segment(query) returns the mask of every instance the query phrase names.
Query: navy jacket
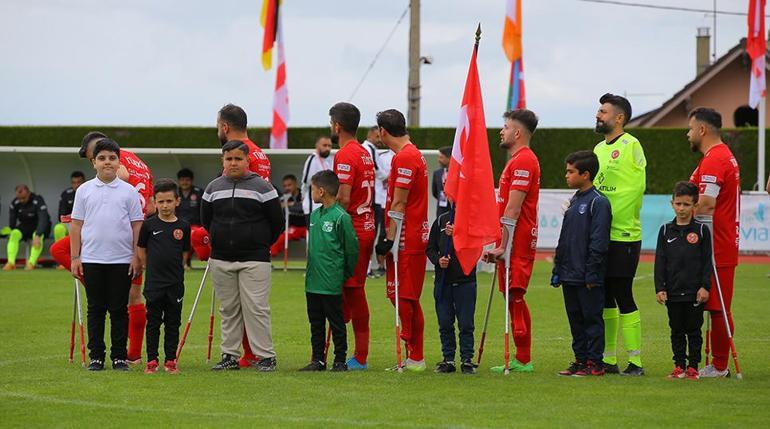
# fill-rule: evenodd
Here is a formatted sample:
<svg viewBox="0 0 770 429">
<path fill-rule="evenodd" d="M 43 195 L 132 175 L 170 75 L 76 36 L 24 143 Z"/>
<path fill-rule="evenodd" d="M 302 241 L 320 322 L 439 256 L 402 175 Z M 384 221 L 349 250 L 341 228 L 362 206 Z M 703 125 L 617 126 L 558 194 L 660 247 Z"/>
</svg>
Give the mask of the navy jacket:
<svg viewBox="0 0 770 429">
<path fill-rule="evenodd" d="M 444 284 L 452 286 L 473 282 L 476 283 L 476 270 L 475 266 L 468 275 L 465 275 L 455 253 L 452 237 L 448 236 L 444 231 L 451 215 L 447 212 L 439 215 L 432 225 L 426 249 L 426 254 L 428 258 L 435 266 L 435 278 L 434 282 L 437 287 L 443 280 Z M 447 248 L 449 251 L 450 261 L 446 269 L 442 269 L 438 264 L 438 260 L 445 255 Z"/>
<path fill-rule="evenodd" d="M 694 220 L 687 225 L 677 225 L 675 220 L 660 227 L 657 241 L 655 265 L 655 286 L 656 292 L 666 291 L 669 300 L 673 302 L 691 302 L 695 300 L 699 287 L 710 291 L 712 266 L 711 253 L 711 238 L 708 228 L 703 224 Z"/>
<path fill-rule="evenodd" d="M 609 200 L 593 186 L 585 192 L 578 191 L 570 200 L 570 206 L 565 212 L 560 235 L 554 261 L 553 274 L 559 276 L 559 283 L 576 284 L 590 284 L 603 285 L 610 237 L 610 229 L 612 217 Z"/>
</svg>

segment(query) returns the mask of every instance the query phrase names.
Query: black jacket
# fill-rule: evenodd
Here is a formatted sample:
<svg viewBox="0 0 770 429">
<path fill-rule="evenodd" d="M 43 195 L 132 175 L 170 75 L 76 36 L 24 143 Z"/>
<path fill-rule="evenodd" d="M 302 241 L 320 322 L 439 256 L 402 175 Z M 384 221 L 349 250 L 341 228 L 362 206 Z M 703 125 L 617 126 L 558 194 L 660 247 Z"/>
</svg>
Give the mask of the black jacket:
<svg viewBox="0 0 770 429">
<path fill-rule="evenodd" d="M 11 229 L 15 228 L 21 231 L 25 239 L 30 238 L 34 233 L 40 236 L 48 236 L 50 231 L 51 222 L 45 201 L 41 196 L 31 192 L 26 204 L 15 198 L 11 203 L 9 207 L 9 225 Z"/>
<path fill-rule="evenodd" d="M 176 216 L 186 221 L 192 225 L 201 225 L 200 215 L 201 211 L 201 203 L 203 194 L 203 190 L 196 186 L 192 186 L 188 195 L 185 197 L 180 190 L 180 204 L 176 210 Z"/>
<path fill-rule="evenodd" d="M 58 210 L 59 223 L 62 217 L 71 215 L 74 203 L 75 194 L 75 190 L 69 187 L 61 193 L 60 198 Z"/>
<path fill-rule="evenodd" d="M 554 260 L 553 274 L 558 275 L 560 283 L 579 284 L 590 284 L 603 285 L 610 237 L 610 229 L 612 217 L 609 200 L 594 187 L 582 192 L 578 191 L 570 200 L 570 206 L 565 212 Z"/>
<path fill-rule="evenodd" d="M 202 198 L 201 211 L 202 224 L 210 234 L 212 251 L 211 258 L 232 262 L 251 261 L 271 262 L 270 247 L 282 232 L 284 224 L 281 208 L 277 192 L 272 185 L 255 174 L 250 172 L 243 178 L 235 182 L 226 176 L 221 176 L 208 184 Z"/>
<path fill-rule="evenodd" d="M 435 266 L 435 282 L 437 286 L 443 280 L 446 285 L 456 285 L 471 282 L 476 282 L 476 271 L 475 266 L 468 276 L 464 274 L 455 253 L 451 237 L 444 232 L 446 225 L 450 219 L 450 213 L 444 213 L 437 218 L 432 225 L 426 249 L 426 254 L 428 258 Z M 447 246 L 449 250 L 450 261 L 446 269 L 439 268 L 438 259 L 446 254 Z"/>
<path fill-rule="evenodd" d="M 698 289 L 702 287 L 710 291 L 712 269 L 711 248 L 711 237 L 708 228 L 703 224 L 694 220 L 687 225 L 677 225 L 675 220 L 660 227 L 657 242 L 655 264 L 655 286 L 656 292 L 666 291 L 668 300 L 675 302 L 690 302 L 695 300 Z"/>
</svg>

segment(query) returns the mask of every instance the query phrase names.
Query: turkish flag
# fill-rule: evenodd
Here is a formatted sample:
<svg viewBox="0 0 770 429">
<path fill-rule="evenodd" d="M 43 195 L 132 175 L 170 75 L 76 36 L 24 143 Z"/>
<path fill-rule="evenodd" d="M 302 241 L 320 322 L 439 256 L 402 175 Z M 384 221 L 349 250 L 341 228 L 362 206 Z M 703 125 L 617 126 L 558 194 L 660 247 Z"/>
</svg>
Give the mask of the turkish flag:
<svg viewBox="0 0 770 429">
<path fill-rule="evenodd" d="M 749 0 L 748 28 L 748 35 L 746 49 L 752 61 L 751 68 L 749 99 L 749 106 L 756 109 L 761 98 L 766 96 L 765 62 L 765 58 L 767 47 L 765 39 L 765 20 L 764 16 L 765 6 L 765 0 Z"/>
<path fill-rule="evenodd" d="M 477 47 L 474 47 L 461 104 L 460 115 L 453 145 L 449 168 L 444 190 L 449 200 L 453 202 L 455 210 L 453 240 L 455 252 L 465 274 L 469 274 L 480 257 L 484 246 L 501 239 L 493 174 L 486 128 L 482 96 L 477 67 Z"/>
</svg>

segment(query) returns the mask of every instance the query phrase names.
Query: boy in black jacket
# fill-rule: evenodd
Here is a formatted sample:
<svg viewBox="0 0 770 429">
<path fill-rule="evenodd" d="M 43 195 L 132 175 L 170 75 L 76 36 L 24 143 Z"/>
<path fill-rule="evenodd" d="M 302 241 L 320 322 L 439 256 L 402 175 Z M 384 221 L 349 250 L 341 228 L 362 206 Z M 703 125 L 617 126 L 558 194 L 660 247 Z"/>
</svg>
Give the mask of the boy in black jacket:
<svg viewBox="0 0 770 429">
<path fill-rule="evenodd" d="M 604 279 L 612 216 L 609 200 L 593 186 L 593 180 L 599 168 L 598 157 L 591 151 L 580 151 L 570 154 L 566 159 L 566 182 L 569 187 L 578 190 L 571 199 L 569 208 L 565 212 L 554 260 L 551 285 L 555 287 L 562 285 L 564 300 L 573 340 L 572 344 L 575 360 L 567 369 L 560 371 L 558 375 L 571 376 L 601 376 L 605 373 L 602 358 L 604 347 L 604 323 L 602 315 L 604 303 Z"/>
<path fill-rule="evenodd" d="M 708 301 L 712 268 L 711 253 L 711 239 L 708 227 L 692 218 L 697 204 L 699 191 L 697 185 L 683 180 L 675 185 L 671 204 L 676 214 L 675 219 L 660 228 L 656 249 L 655 274 L 656 301 L 667 306 L 675 368 L 668 377 L 674 379 L 699 379 L 698 368 L 701 357 L 703 313 L 703 304 Z M 689 342 L 689 356 L 685 353 Z M 690 359 L 685 371 L 686 358 Z"/>
<path fill-rule="evenodd" d="M 461 371 L 465 374 L 474 374 L 476 370 L 472 361 L 474 353 L 474 319 L 477 287 L 475 266 L 469 274 L 465 275 L 456 257 L 452 241 L 453 225 L 450 221 L 451 211 L 440 215 L 432 225 L 426 250 L 426 254 L 435 267 L 434 294 L 436 310 L 442 347 L 443 360 L 436 365 L 435 373 L 452 373 L 456 371 L 455 362 L 456 343 L 454 329 L 455 317 L 458 323 L 460 347 Z"/>
</svg>

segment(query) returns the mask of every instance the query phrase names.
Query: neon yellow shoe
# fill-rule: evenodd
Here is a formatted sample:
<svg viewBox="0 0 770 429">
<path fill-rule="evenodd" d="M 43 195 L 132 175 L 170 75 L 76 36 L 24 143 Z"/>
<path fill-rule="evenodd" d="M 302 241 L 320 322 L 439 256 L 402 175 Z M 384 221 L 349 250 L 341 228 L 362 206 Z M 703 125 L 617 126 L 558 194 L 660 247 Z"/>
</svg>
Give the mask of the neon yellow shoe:
<svg viewBox="0 0 770 429">
<path fill-rule="evenodd" d="M 426 365 L 424 360 L 418 361 L 413 360 L 411 359 L 407 359 L 405 364 L 405 368 L 409 371 L 414 372 L 422 372 L 426 370 Z"/>
<path fill-rule="evenodd" d="M 515 359 L 510 362 L 509 369 L 510 372 L 529 373 L 534 372 L 534 367 L 531 361 L 526 364 L 522 364 Z M 496 366 L 489 368 L 492 373 L 500 374 L 504 373 L 505 365 Z"/>
</svg>

